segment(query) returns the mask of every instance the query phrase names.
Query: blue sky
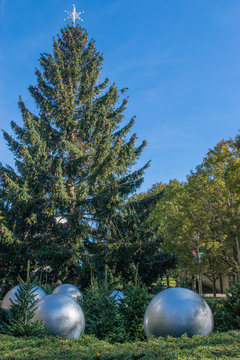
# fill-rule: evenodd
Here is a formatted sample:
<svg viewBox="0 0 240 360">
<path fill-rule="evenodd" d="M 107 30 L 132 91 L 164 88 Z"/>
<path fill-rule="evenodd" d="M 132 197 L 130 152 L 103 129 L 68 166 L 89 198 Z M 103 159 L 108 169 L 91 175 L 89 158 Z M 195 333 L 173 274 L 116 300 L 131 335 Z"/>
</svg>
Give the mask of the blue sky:
<svg viewBox="0 0 240 360">
<path fill-rule="evenodd" d="M 156 182 L 166 182 L 174 178 L 184 181 L 191 170 L 200 164 L 207 151 L 221 140 L 237 135 L 240 127 L 240 0 L 79 0 L 75 0 L 77 11 L 84 11 L 82 26 L 86 27 L 90 37 L 96 39 L 96 48 L 105 55 L 101 78 L 109 77 L 111 82 L 115 82 L 119 88 L 128 87 L 129 100 L 125 122 L 136 114 L 136 122 L 133 130 L 138 134 L 138 144 L 146 138 L 148 144 L 138 163 L 138 168 L 151 159 L 151 166 L 146 172 L 142 192 L 148 189 Z M 68 0 L 33 1 L 27 0 L 0 0 L 0 128 L 10 132 L 10 120 L 23 124 L 17 106 L 18 97 L 21 95 L 27 106 L 37 114 L 37 110 L 27 90 L 28 86 L 35 83 L 34 69 L 38 66 L 38 60 L 41 52 L 52 52 L 52 37 L 57 35 L 66 24 L 64 10 L 72 11 L 73 2 Z M 0 161 L 14 166 L 14 160 L 0 133 Z"/>
</svg>

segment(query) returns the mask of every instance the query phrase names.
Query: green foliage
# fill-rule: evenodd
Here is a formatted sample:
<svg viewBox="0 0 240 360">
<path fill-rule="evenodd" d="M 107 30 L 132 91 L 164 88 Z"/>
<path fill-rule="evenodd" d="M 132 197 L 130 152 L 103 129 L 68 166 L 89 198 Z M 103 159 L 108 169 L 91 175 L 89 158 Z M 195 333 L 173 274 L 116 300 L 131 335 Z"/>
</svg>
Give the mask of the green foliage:
<svg viewBox="0 0 240 360">
<path fill-rule="evenodd" d="M 38 278 L 40 277 L 35 276 L 31 276 L 30 278 L 32 282 L 33 282 L 38 286 L 42 288 L 47 294 L 51 294 L 55 288 L 59 285 L 61 285 L 61 283 L 49 283 L 45 281 L 42 281 Z"/>
<path fill-rule="evenodd" d="M 222 332 L 230 330 L 240 329 L 240 283 L 236 282 L 231 288 L 227 290 L 227 298 L 204 298 L 210 307 L 212 311 L 214 319 L 214 327 L 216 331 L 220 331 Z"/>
<path fill-rule="evenodd" d="M 80 283 L 86 279 L 90 280 L 89 272 L 91 265 L 89 258 L 93 259 L 97 252 L 91 253 L 91 243 L 100 244 L 105 240 L 105 223 L 112 218 L 123 205 L 129 195 L 135 192 L 142 185 L 144 173 L 150 162 L 131 173 L 130 169 L 135 165 L 146 145 L 146 141 L 136 147 L 136 134 L 128 135 L 134 124 L 134 117 L 122 128 L 121 124 L 128 101 L 117 88 L 115 84 L 108 86 L 109 80 L 99 81 L 103 58 L 94 46 L 94 40 L 88 41 L 88 33 L 78 25 L 65 27 L 54 41 L 52 54 L 41 53 L 39 69 L 35 71 L 37 84 L 29 87 L 29 91 L 39 110 L 39 114 L 33 114 L 25 105 L 21 97 L 18 104 L 23 120 L 23 127 L 18 126 L 15 122 L 11 122 L 14 137 L 3 131 L 3 135 L 16 160 L 15 164 L 17 172 L 9 166 L 0 165 L 0 192 L 1 196 L 0 209 L 3 218 L 0 222 L 0 252 L 6 256 L 0 256 L 0 267 L 6 274 L 10 268 L 12 276 L 24 273 L 28 259 L 35 268 L 52 268 L 49 277 L 53 282 L 76 278 Z M 56 217 L 67 218 L 67 223 L 56 223 Z"/>
<path fill-rule="evenodd" d="M 171 252 L 163 252 L 162 247 L 163 238 L 158 226 L 153 226 L 149 219 L 149 215 L 159 199 L 160 194 L 138 198 L 131 197 L 116 215 L 112 217 L 110 221 L 105 223 L 105 234 L 106 238 L 100 243 L 91 243 L 91 252 L 95 252 L 96 256 L 90 261 L 94 268 L 98 273 L 100 268 L 104 270 L 104 264 L 107 264 L 109 268 L 113 271 L 114 276 L 120 276 L 127 282 L 133 282 L 139 280 L 149 287 L 160 275 L 164 275 L 168 269 L 173 269 L 176 265 L 176 259 Z"/>
<path fill-rule="evenodd" d="M 17 336 L 39 336 L 43 334 L 44 330 L 43 323 L 38 321 L 34 322 L 30 321 L 33 319 L 36 308 L 36 301 L 34 293 L 34 289 L 36 285 L 28 280 L 25 282 L 18 276 L 19 285 L 19 289 L 16 295 L 16 299 L 14 302 L 10 299 L 12 304 L 9 313 L 4 317 L 2 313 L 2 320 L 6 320 L 0 323 L 0 332 L 10 335 Z"/>
<path fill-rule="evenodd" d="M 205 302 L 206 301 L 210 308 L 212 312 L 214 320 L 214 331 L 220 331 L 222 324 L 221 310 L 223 307 L 226 300 L 223 298 L 216 298 L 204 297 Z"/>
<path fill-rule="evenodd" d="M 6 277 L 2 279 L 1 278 L 0 293 L 0 298 L 3 298 L 4 296 L 9 290 L 10 289 L 15 286 L 16 282 L 16 277 L 15 277 L 11 274 L 10 276 L 10 273 L 6 279 Z"/>
<path fill-rule="evenodd" d="M 225 331 L 229 330 L 240 329 L 240 282 L 236 282 L 228 291 L 227 295 L 227 299 L 222 301 L 215 311 L 217 323 L 217 329 L 220 331 Z"/>
<path fill-rule="evenodd" d="M 186 288 L 192 290 L 192 282 L 189 278 L 185 277 L 180 277 L 178 280 L 178 287 L 181 287 Z"/>
<path fill-rule="evenodd" d="M 71 341 L 61 339 L 58 337 L 47 336 L 41 339 L 35 337 L 17 338 L 5 335 L 0 335 L 0 359 L 20 360 L 24 359 L 31 360 L 41 359 L 48 360 L 113 360 L 185 360 L 221 359 L 228 360 L 239 359 L 240 331 L 230 331 L 226 333 L 214 333 L 209 336 L 195 336 L 191 338 L 184 336 L 180 338 L 166 338 L 150 339 L 144 342 L 140 341 L 122 344 L 118 343 L 114 344 L 96 339 L 94 336 L 82 335 L 79 339 Z"/>
<path fill-rule="evenodd" d="M 56 284 L 52 285 L 54 284 L 44 283 L 38 283 L 40 284 L 36 284 L 40 287 L 48 294 L 51 294 L 53 291 L 56 286 L 57 288 L 57 285 Z"/>
<path fill-rule="evenodd" d="M 158 279 L 158 280 L 153 286 L 151 290 L 151 293 L 154 295 L 166 289 L 166 286 L 161 278 Z"/>
<path fill-rule="evenodd" d="M 224 175 L 220 176 L 217 172 L 217 167 L 221 165 L 224 169 L 227 160 L 219 155 L 220 150 L 220 146 L 216 150 L 209 153 L 202 165 L 197 168 L 196 172 L 191 174 L 185 183 L 180 183 L 175 180 L 170 181 L 165 187 L 162 196 L 150 215 L 150 218 L 156 226 L 158 224 L 163 234 L 163 249 L 176 253 L 178 261 L 178 269 L 179 277 L 188 277 L 195 276 L 200 273 L 205 275 L 213 284 L 216 284 L 216 280 L 225 274 L 230 268 L 237 269 L 238 267 L 238 236 L 235 230 L 238 228 L 236 221 L 239 218 L 238 197 L 233 194 L 231 194 L 224 181 Z M 204 252 L 203 259 L 201 263 L 195 261 L 191 251 Z M 222 144 L 223 147 L 227 144 Z"/>
<path fill-rule="evenodd" d="M 123 320 L 116 302 L 115 298 L 109 296 L 113 290 L 105 283 L 99 284 L 95 279 L 85 293 L 81 305 L 83 309 L 86 321 L 86 326 L 85 330 L 86 334 L 91 334 L 95 335 L 98 339 L 107 339 L 111 342 L 123 342 L 126 338 L 126 332 L 123 325 Z"/>
<path fill-rule="evenodd" d="M 147 291 L 146 287 L 138 283 L 134 285 L 129 285 L 124 289 L 124 293 L 125 297 L 121 301 L 119 308 L 123 318 L 123 322 L 127 335 L 127 339 L 131 341 L 144 340 L 145 336 L 143 324 L 144 314 L 147 306 L 150 301 L 150 296 Z"/>
</svg>

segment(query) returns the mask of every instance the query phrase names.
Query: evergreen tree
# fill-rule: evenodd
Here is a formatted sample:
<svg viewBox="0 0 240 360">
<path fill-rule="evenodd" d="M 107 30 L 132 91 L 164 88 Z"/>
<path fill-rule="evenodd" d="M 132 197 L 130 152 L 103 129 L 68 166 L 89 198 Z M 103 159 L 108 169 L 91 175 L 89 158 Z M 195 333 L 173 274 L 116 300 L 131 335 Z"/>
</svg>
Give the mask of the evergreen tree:
<svg viewBox="0 0 240 360">
<path fill-rule="evenodd" d="M 121 315 L 120 311 L 115 298 L 110 295 L 112 290 L 107 282 L 101 283 L 100 284 L 95 280 L 93 280 L 89 288 L 87 289 L 82 301 L 80 303 L 83 308 L 86 320 L 86 328 L 85 330 L 86 334 L 90 334 L 94 335 L 100 339 L 107 339 L 111 342 L 121 342 L 125 340 L 127 336 L 126 331 L 124 328 L 123 319 Z"/>
<path fill-rule="evenodd" d="M 34 316 L 36 308 L 36 304 L 37 300 L 35 297 L 34 291 L 36 286 L 37 285 L 29 280 L 25 281 L 18 277 L 19 284 L 19 288 L 16 294 L 16 300 L 13 302 L 10 298 L 11 304 L 10 313 L 5 315 L 5 321 L 2 320 L 0 326 L 0 332 L 6 334 L 16 336 L 38 336 L 44 334 L 44 327 L 43 322 L 37 321 L 33 322 L 32 320 Z"/>
<path fill-rule="evenodd" d="M 134 123 L 134 118 L 125 126 L 120 126 L 128 99 L 123 99 L 115 84 L 108 86 L 109 80 L 99 81 L 103 57 L 95 48 L 93 39 L 88 42 L 87 32 L 79 26 L 67 26 L 53 43 L 53 54 L 40 54 L 40 70 L 36 68 L 37 85 L 29 87 L 29 91 L 38 107 L 39 111 L 37 115 L 28 110 L 20 96 L 18 104 L 23 118 L 23 127 L 18 126 L 15 122 L 11 122 L 15 137 L 3 131 L 4 138 L 15 157 L 16 172 L 12 167 L 0 165 L 0 209 L 5 220 L 0 222 L 1 267 L 11 269 L 12 277 L 24 271 L 28 259 L 39 267 L 49 266 L 53 269 L 51 273 L 51 278 L 81 277 L 82 271 L 88 267 L 85 256 L 90 255 L 90 244 L 101 242 L 103 225 L 111 219 L 121 207 L 129 194 L 133 194 L 143 181 L 143 173 L 150 163 L 131 173 L 131 168 L 139 157 L 146 143 L 136 146 L 136 133 L 129 137 L 129 132 Z"/>
<path fill-rule="evenodd" d="M 89 262 L 96 273 L 103 272 L 106 263 L 109 269 L 117 276 L 121 275 L 123 279 L 136 283 L 138 279 L 147 286 L 151 287 L 152 283 L 165 274 L 168 269 L 174 269 L 176 265 L 176 257 L 170 252 L 162 251 L 163 238 L 159 226 L 153 226 L 152 221 L 149 220 L 149 215 L 161 197 L 162 193 L 138 198 L 130 198 L 123 208 L 115 216 L 110 219 L 109 223 L 105 223 L 105 233 L 103 230 L 103 235 L 102 242 L 97 244 L 93 243 L 90 244 L 92 257 L 88 257 Z"/>
<path fill-rule="evenodd" d="M 151 299 L 147 291 L 146 287 L 139 283 L 135 283 L 137 284 L 128 286 L 124 290 L 125 298 L 122 299 L 119 309 L 123 319 L 124 328 L 126 329 L 128 340 L 132 341 L 141 340 L 145 340 L 144 325 L 144 315 L 147 307 Z"/>
</svg>

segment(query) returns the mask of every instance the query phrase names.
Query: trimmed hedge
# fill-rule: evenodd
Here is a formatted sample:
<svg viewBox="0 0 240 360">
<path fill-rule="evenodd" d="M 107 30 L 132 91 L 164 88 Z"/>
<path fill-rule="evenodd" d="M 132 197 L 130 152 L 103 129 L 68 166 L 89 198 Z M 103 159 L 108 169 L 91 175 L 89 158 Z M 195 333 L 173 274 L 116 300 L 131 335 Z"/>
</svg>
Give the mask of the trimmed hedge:
<svg viewBox="0 0 240 360">
<path fill-rule="evenodd" d="M 215 330 L 224 332 L 230 330 L 240 330 L 240 282 L 236 282 L 228 291 L 226 299 L 222 299 L 214 298 L 210 299 L 205 299 L 209 305 L 213 313 L 215 326 Z"/>
<path fill-rule="evenodd" d="M 214 331 L 219 331 L 219 327 L 221 328 L 222 323 L 221 314 L 221 310 L 223 307 L 225 301 L 227 301 L 223 298 L 213 298 L 215 297 L 210 298 L 204 297 L 204 299 L 208 304 L 213 314 L 214 322 Z"/>
<path fill-rule="evenodd" d="M 45 337 L 41 339 L 35 337 L 17 338 L 5 335 L 0 335 L 0 359 L 18 359 L 33 360 L 40 359 L 51 360 L 55 359 L 59 360 L 63 359 L 72 360 L 161 360 L 175 360 L 216 359 L 240 359 L 240 331 L 235 330 L 224 333 L 214 333 L 209 336 L 195 336 L 189 339 L 185 334 L 180 338 L 153 338 L 144 342 L 140 342 L 121 344 L 117 343 L 113 344 L 103 341 L 98 340 L 93 336 L 82 335 L 79 340 L 64 340 L 58 337 Z"/>
</svg>

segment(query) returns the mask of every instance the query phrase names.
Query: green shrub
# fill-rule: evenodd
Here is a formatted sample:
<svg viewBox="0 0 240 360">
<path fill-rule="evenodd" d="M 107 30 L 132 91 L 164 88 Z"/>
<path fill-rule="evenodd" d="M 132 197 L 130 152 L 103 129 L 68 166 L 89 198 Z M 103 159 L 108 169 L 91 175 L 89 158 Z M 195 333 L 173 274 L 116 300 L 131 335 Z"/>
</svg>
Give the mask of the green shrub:
<svg viewBox="0 0 240 360">
<path fill-rule="evenodd" d="M 179 277 L 178 285 L 179 287 L 186 288 L 192 290 L 192 283 L 191 279 L 190 279 L 187 277 L 181 277 L 180 279 Z"/>
<path fill-rule="evenodd" d="M 13 287 L 16 285 L 16 278 L 11 277 L 13 276 L 8 276 L 8 278 L 6 279 L 0 279 L 0 298 L 3 298 L 8 291 Z"/>
<path fill-rule="evenodd" d="M 112 342 L 122 342 L 126 340 L 126 332 L 123 325 L 123 320 L 116 302 L 115 298 L 109 296 L 112 291 L 106 283 L 100 285 L 97 281 L 93 281 L 89 288 L 86 291 L 80 304 L 83 309 L 86 321 L 85 333 L 91 335 L 95 335 L 99 339 L 106 339 Z"/>
<path fill-rule="evenodd" d="M 219 331 L 223 331 L 234 330 L 240 329 L 240 282 L 236 282 L 228 291 L 226 300 L 222 300 L 222 301 L 217 307 L 215 312 L 216 316 L 217 328 Z"/>
<path fill-rule="evenodd" d="M 150 296 L 147 291 L 146 287 L 138 283 L 135 285 L 130 285 L 125 288 L 124 291 L 125 298 L 120 302 L 119 309 L 122 315 L 124 327 L 127 333 L 127 338 L 131 341 L 138 340 L 142 340 L 145 338 L 143 322 L 144 320 L 144 314 L 147 306 L 150 301 Z"/>
<path fill-rule="evenodd" d="M 50 360 L 130 360 L 174 360 L 221 359 L 228 360 L 239 359 L 240 331 L 234 331 L 223 333 L 214 333 L 208 336 L 195 336 L 191 338 L 184 336 L 180 338 L 153 338 L 143 342 L 140 341 L 122 344 L 111 344 L 105 341 L 96 339 L 92 336 L 86 335 L 82 335 L 79 339 L 71 340 L 66 340 L 48 335 L 43 338 L 30 337 L 18 338 L 0 334 L 0 359 L 5 359 L 18 360 L 22 359 L 33 360 L 39 359 Z"/>
<path fill-rule="evenodd" d="M 37 278 L 33 280 L 32 280 L 35 284 L 42 288 L 47 294 L 48 295 L 52 293 L 54 289 L 59 285 L 55 284 L 51 284 L 46 282 L 40 282 Z"/>
<path fill-rule="evenodd" d="M 152 297 L 162 291 L 166 289 L 166 287 L 162 280 L 160 278 L 157 283 L 153 286 L 151 291 L 152 295 Z"/>
<path fill-rule="evenodd" d="M 18 276 L 19 285 L 19 289 L 16 295 L 16 300 L 13 302 L 10 298 L 11 304 L 10 312 L 6 313 L 2 312 L 1 315 L 0 332 L 6 334 L 16 336 L 41 336 L 44 332 L 44 328 L 43 323 L 38 321 L 33 323 L 31 320 L 33 319 L 36 308 L 36 302 L 35 297 L 33 293 L 36 284 L 28 280 L 25 282 Z"/>
<path fill-rule="evenodd" d="M 207 297 L 203 299 L 206 301 L 210 308 L 213 314 L 214 322 L 214 331 L 218 331 L 219 330 L 219 326 L 221 326 L 222 320 L 221 321 L 221 316 L 219 312 L 219 308 L 220 310 L 223 306 L 225 299 L 219 298 L 211 298 Z"/>
</svg>

